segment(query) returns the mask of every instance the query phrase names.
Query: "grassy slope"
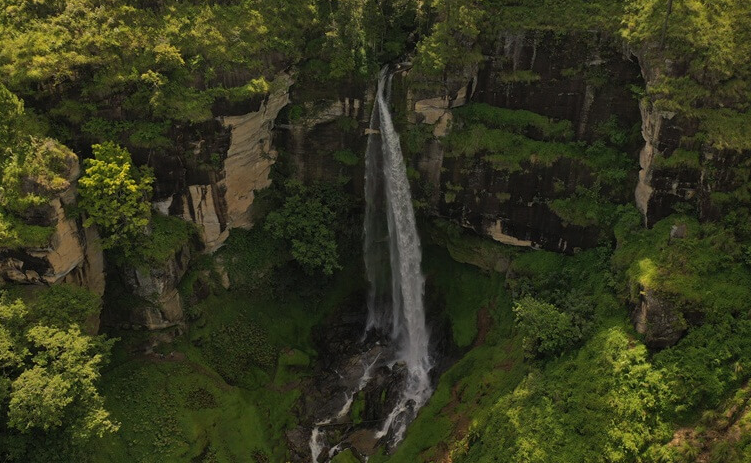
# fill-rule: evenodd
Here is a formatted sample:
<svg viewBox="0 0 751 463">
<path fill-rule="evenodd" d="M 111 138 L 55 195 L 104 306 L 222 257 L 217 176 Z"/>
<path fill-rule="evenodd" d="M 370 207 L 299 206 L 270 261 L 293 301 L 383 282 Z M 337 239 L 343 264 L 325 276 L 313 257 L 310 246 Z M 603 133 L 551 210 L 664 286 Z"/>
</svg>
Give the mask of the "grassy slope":
<svg viewBox="0 0 751 463">
<path fill-rule="evenodd" d="M 230 461 L 235 462 L 284 461 L 283 431 L 294 423 L 293 407 L 299 395 L 294 382 L 305 374 L 311 356 L 315 355 L 310 338 L 310 330 L 326 316 L 337 309 L 349 295 L 361 287 L 362 281 L 351 278 L 352 270 L 347 269 L 335 277 L 319 301 L 292 296 L 283 301 L 256 297 L 240 292 L 225 292 L 209 298 L 191 311 L 202 313 L 189 332 L 172 343 L 158 348 L 167 356 L 163 359 L 129 354 L 130 347 L 144 339 L 139 333 L 129 333 L 118 345 L 111 369 L 105 373 L 103 388 L 108 408 L 121 424 L 119 433 L 96 444 L 95 462 L 139 462 Z M 234 331 L 238 327 L 254 327 L 250 330 Z M 272 366 L 263 365 L 271 358 Z"/>
</svg>

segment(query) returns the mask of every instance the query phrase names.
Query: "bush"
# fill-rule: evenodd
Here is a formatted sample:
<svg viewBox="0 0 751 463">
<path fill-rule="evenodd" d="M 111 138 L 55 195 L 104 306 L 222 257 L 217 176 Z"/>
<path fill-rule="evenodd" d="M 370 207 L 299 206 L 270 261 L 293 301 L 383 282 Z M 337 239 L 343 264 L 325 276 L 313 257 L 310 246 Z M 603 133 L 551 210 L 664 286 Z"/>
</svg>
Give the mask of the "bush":
<svg viewBox="0 0 751 463">
<path fill-rule="evenodd" d="M 492 106 L 484 103 L 475 103 L 454 109 L 453 113 L 468 123 L 480 123 L 490 127 L 527 135 L 540 137 L 549 140 L 569 140 L 573 138 L 574 134 L 572 123 L 567 120 L 555 121 L 545 116 L 526 110 L 514 110 Z"/>
<path fill-rule="evenodd" d="M 331 275 L 335 270 L 340 269 L 338 248 L 334 230 L 336 215 L 321 194 L 323 190 L 310 189 L 298 181 L 290 180 L 285 185 L 286 198 L 281 209 L 270 213 L 267 217 L 265 229 L 271 233 L 274 238 L 286 240 L 290 243 L 292 256 L 308 273 L 314 273 L 320 271 L 327 275 Z"/>
<path fill-rule="evenodd" d="M 515 303 L 513 310 L 515 314 L 517 326 L 523 337 L 524 350 L 528 357 L 541 357 L 554 356 L 582 339 L 581 329 L 575 325 L 571 314 L 563 313 L 551 304 L 539 301 L 528 296 Z"/>
<path fill-rule="evenodd" d="M 92 146 L 94 158 L 85 160 L 86 171 L 79 181 L 81 199 L 80 204 L 87 214 L 84 226 L 97 225 L 103 234 L 103 248 L 117 247 L 129 255 L 143 240 L 145 227 L 149 224 L 151 213 L 150 197 L 152 192 L 153 174 L 147 167 L 137 168 L 133 166 L 130 153 L 125 149 L 111 142 Z"/>
<path fill-rule="evenodd" d="M 100 298 L 95 294 L 85 288 L 69 284 L 61 284 L 53 286 L 41 293 L 32 305 L 32 317 L 42 323 L 51 326 L 67 327 L 72 324 L 83 324 L 88 317 L 98 312 L 101 306 Z"/>
</svg>

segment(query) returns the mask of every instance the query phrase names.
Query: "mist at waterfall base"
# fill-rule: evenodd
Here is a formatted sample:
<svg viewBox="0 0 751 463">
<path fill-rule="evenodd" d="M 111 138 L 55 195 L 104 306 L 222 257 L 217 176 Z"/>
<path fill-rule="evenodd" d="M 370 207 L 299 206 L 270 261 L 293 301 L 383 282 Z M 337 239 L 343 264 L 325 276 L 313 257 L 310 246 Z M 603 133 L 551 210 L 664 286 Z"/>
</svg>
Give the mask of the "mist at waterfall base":
<svg viewBox="0 0 751 463">
<path fill-rule="evenodd" d="M 317 463 L 326 445 L 325 427 L 343 420 L 350 411 L 354 397 L 366 388 L 374 372 L 383 365 L 404 375 L 398 397 L 388 415 L 384 415 L 378 429 L 373 432 L 374 439 L 392 448 L 402 440 L 409 424 L 429 398 L 432 392 L 429 373 L 432 367 L 429 351 L 429 335 L 425 320 L 424 297 L 425 282 L 421 269 L 421 249 L 412 202 L 410 189 L 398 135 L 394 128 L 389 104 L 391 91 L 391 76 L 385 67 L 379 74 L 376 98 L 371 116 L 365 163 L 365 196 L 366 200 L 363 248 L 366 272 L 369 284 L 367 302 L 368 314 L 363 339 L 375 336 L 383 339 L 387 346 L 363 347 L 359 362 L 362 373 L 358 380 L 344 396 L 344 400 L 337 413 L 317 422 L 312 431 L 309 443 L 312 461 Z M 341 448 L 342 442 L 328 450 L 327 460 L 333 457 Z"/>
</svg>

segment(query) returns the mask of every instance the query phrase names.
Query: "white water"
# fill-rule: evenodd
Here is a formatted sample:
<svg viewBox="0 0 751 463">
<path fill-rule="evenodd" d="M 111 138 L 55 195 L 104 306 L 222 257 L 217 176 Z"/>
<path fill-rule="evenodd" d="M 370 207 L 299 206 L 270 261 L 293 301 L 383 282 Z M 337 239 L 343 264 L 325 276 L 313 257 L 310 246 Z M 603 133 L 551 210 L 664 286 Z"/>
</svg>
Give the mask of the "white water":
<svg viewBox="0 0 751 463">
<path fill-rule="evenodd" d="M 367 332 L 374 329 L 390 335 L 395 346 L 396 358 L 382 359 L 381 364 L 397 365 L 402 364 L 406 370 L 405 385 L 395 407 L 385 419 L 375 437 L 379 439 L 388 436 L 388 444 L 392 446 L 402 440 L 407 427 L 431 395 L 429 372 L 432 367 L 429 356 L 429 337 L 425 321 L 423 298 L 425 281 L 421 271 L 421 251 L 410 190 L 398 135 L 394 128 L 389 105 L 391 89 L 391 78 L 384 67 L 379 76 L 378 89 L 370 123 L 371 132 L 367 142 L 365 191 L 366 203 L 363 246 L 367 277 L 369 282 Z M 313 463 L 317 461 L 327 444 L 325 427 L 342 421 L 348 414 L 356 394 L 366 387 L 379 360 L 380 354 L 369 364 L 363 363 L 363 373 L 356 388 L 350 393 L 345 393 L 345 401 L 339 412 L 334 417 L 315 423 L 309 444 Z M 341 442 L 329 449 L 328 458 L 332 458 L 343 447 Z"/>
<path fill-rule="evenodd" d="M 391 336 L 398 347 L 398 361 L 403 362 L 407 370 L 405 388 L 395 408 L 386 419 L 377 437 L 392 433 L 392 445 L 399 442 L 403 437 L 406 427 L 429 397 L 431 392 L 429 376 L 431 365 L 428 348 L 429 337 L 426 325 L 423 300 L 424 292 L 424 278 L 421 271 L 421 248 L 417 231 L 410 189 L 398 135 L 394 128 L 389 105 L 391 78 L 385 67 L 380 73 L 377 94 L 370 125 L 373 130 L 369 136 L 366 158 L 366 207 L 364 251 L 368 277 L 371 284 L 368 303 L 369 314 L 367 328 L 390 329 Z M 382 237 L 377 214 L 379 200 L 384 201 L 388 230 L 388 254 L 390 265 L 390 288 L 383 287 L 382 270 L 377 266 L 383 259 Z M 391 312 L 389 315 L 382 294 L 388 294 L 388 288 L 391 294 Z"/>
<path fill-rule="evenodd" d="M 309 445 L 313 463 L 317 462 L 320 455 L 326 443 L 320 428 L 343 418 L 349 413 L 355 396 L 367 385 L 371 378 L 373 369 L 379 359 L 380 355 L 377 355 L 370 364 L 364 365 L 363 369 L 363 373 L 356 389 L 350 394 L 345 394 L 345 403 L 334 418 L 318 422 L 312 431 L 311 437 L 309 441 Z M 329 450 L 329 457 L 333 457 L 335 453 L 339 450 L 341 443 Z"/>
</svg>

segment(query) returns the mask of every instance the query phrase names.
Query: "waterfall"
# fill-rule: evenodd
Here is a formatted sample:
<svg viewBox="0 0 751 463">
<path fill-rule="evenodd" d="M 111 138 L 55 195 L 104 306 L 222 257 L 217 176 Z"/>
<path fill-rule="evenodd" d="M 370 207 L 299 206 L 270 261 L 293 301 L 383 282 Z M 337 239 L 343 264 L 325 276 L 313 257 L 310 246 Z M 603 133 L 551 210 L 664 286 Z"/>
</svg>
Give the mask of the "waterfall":
<svg viewBox="0 0 751 463">
<path fill-rule="evenodd" d="M 432 366 L 429 356 L 429 337 L 426 325 L 423 300 L 425 282 L 421 270 L 421 250 L 407 175 L 398 135 L 395 131 L 389 106 L 391 90 L 391 77 L 384 67 L 379 76 L 377 92 L 371 117 L 365 164 L 365 193 L 366 201 L 363 249 L 367 276 L 370 286 L 367 300 L 368 312 L 364 341 L 368 340 L 368 333 L 375 330 L 379 337 L 361 344 L 366 349 L 356 355 L 363 369 L 361 375 L 340 377 L 346 392 L 334 400 L 337 412 L 317 420 L 311 430 L 309 448 L 313 462 L 329 461 L 349 443 L 342 435 L 327 430 L 346 425 L 356 395 L 367 388 L 374 376 L 383 379 L 383 375 L 399 378 L 403 385 L 393 407 L 378 429 L 368 428 L 376 440 L 385 439 L 386 446 L 393 447 L 403 439 L 406 428 L 432 393 L 429 375 Z M 380 342 L 386 335 L 391 339 L 385 345 Z M 330 442 L 335 440 L 339 443 L 328 448 Z"/>
<path fill-rule="evenodd" d="M 382 437 L 391 432 L 393 443 L 400 442 L 409 423 L 431 394 L 429 375 L 431 365 L 428 348 L 429 337 L 426 325 L 423 300 L 425 283 L 421 270 L 421 250 L 410 190 L 398 135 L 394 128 L 389 105 L 392 78 L 385 67 L 380 73 L 376 98 L 371 118 L 366 158 L 366 182 L 365 189 L 366 203 L 364 251 L 367 274 L 370 283 L 367 329 L 388 330 L 398 349 L 396 362 L 403 362 L 407 371 L 405 387 L 397 405 L 387 418 L 377 436 Z M 382 218 L 385 213 L 387 231 L 383 226 Z M 391 268 L 385 268 L 387 258 Z M 388 297 L 390 292 L 390 312 Z"/>
</svg>

